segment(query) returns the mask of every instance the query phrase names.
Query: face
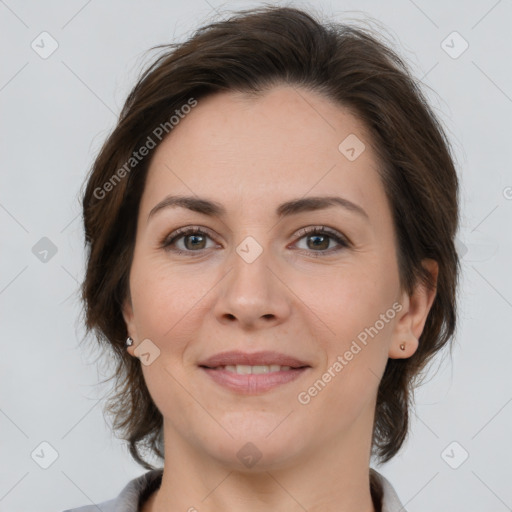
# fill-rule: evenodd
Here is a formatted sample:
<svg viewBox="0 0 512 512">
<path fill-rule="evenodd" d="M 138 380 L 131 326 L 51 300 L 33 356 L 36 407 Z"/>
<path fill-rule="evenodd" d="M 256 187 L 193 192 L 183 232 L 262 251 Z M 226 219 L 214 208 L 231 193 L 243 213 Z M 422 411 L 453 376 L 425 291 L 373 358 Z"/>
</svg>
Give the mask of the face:
<svg viewBox="0 0 512 512">
<path fill-rule="evenodd" d="M 198 105 L 175 126 L 153 155 L 140 205 L 130 284 L 131 299 L 127 299 L 123 311 L 130 335 L 136 342 L 128 351 L 135 356 L 142 340 L 147 364 L 141 365 L 149 391 L 164 418 L 165 441 L 229 465 L 241 466 L 244 450 L 260 454 L 259 467 L 292 464 L 324 449 L 348 448 L 366 442 L 371 433 L 376 394 L 388 357 L 409 357 L 414 353 L 433 297 L 421 291 L 410 297 L 400 290 L 391 210 L 378 174 L 378 163 L 370 140 L 359 120 L 337 104 L 310 91 L 281 85 L 256 99 L 234 92 L 220 93 L 198 101 Z M 194 201 L 164 205 L 167 196 L 190 196 Z M 229 351 L 238 351 L 231 359 L 206 360 Z M 263 350 L 275 353 L 261 359 L 249 359 Z M 341 201 L 307 201 L 312 198 L 338 197 Z"/>
</svg>

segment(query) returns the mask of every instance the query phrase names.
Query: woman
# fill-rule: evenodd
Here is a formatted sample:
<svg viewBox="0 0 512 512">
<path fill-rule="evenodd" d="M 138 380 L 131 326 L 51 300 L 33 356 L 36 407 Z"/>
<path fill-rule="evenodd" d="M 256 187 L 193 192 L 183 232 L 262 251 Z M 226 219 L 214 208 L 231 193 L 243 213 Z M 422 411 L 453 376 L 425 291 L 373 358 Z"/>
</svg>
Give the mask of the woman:
<svg viewBox="0 0 512 512">
<path fill-rule="evenodd" d="M 264 7 L 200 29 L 184 44 L 170 46 L 145 72 L 128 97 L 118 123 L 94 163 L 83 198 L 85 235 L 89 251 L 83 291 L 87 326 L 117 358 L 116 391 L 108 408 L 134 459 L 149 471 L 128 483 L 118 497 L 98 505 L 101 510 L 134 512 L 259 510 L 368 512 L 405 510 L 389 481 L 369 464 L 372 456 L 385 463 L 397 453 L 407 436 L 412 389 L 430 359 L 449 342 L 455 330 L 459 263 L 454 243 L 458 222 L 458 181 L 445 134 L 400 57 L 366 31 L 342 25 L 322 25 L 309 14 L 294 8 Z M 143 448 L 165 462 L 157 469 L 143 457 Z M 92 505 L 72 510 L 84 512 L 98 509 Z"/>
</svg>

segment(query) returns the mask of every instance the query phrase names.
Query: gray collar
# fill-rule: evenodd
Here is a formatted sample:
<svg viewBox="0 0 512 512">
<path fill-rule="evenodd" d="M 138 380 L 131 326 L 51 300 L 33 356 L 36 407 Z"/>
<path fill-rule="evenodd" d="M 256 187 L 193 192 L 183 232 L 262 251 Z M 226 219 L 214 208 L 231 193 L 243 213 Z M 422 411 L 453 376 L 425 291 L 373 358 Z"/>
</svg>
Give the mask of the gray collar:
<svg viewBox="0 0 512 512">
<path fill-rule="evenodd" d="M 63 512 L 98 512 L 98 509 L 104 512 L 139 512 L 141 504 L 160 486 L 163 473 L 163 469 L 156 469 L 147 472 L 129 481 L 116 498 L 93 505 L 87 505 L 79 508 L 69 509 Z M 381 474 L 373 468 L 370 468 L 370 472 L 380 488 L 378 492 L 382 495 L 382 512 L 407 512 L 401 503 L 391 483 Z"/>
</svg>

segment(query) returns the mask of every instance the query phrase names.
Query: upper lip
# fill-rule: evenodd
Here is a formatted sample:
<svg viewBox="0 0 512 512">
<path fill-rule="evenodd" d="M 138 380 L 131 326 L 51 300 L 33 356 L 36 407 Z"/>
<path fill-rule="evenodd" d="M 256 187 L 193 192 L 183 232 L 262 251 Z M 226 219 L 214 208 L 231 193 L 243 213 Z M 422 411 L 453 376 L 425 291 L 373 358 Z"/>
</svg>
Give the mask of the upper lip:
<svg viewBox="0 0 512 512">
<path fill-rule="evenodd" d="M 214 368 L 221 366 L 232 365 L 247 365 L 251 366 L 260 365 L 273 365 L 288 366 L 295 368 L 310 366 L 307 362 L 302 361 L 296 358 L 285 354 L 272 351 L 263 351 L 251 353 L 247 353 L 239 351 L 227 351 L 212 356 L 200 362 L 199 366 Z"/>
</svg>

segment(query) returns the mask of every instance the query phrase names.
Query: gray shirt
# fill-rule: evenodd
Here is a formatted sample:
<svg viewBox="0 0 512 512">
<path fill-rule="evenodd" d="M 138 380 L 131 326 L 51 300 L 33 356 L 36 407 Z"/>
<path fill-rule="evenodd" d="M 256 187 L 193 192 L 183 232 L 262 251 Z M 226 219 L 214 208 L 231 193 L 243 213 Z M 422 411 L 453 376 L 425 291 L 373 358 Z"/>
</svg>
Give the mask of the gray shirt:
<svg viewBox="0 0 512 512">
<path fill-rule="evenodd" d="M 87 505 L 76 508 L 66 510 L 63 512 L 139 512 L 141 504 L 145 502 L 154 491 L 160 487 L 163 471 L 162 469 L 156 469 L 147 472 L 136 478 L 128 482 L 117 497 L 97 504 Z M 370 472 L 378 487 L 376 494 L 380 496 L 381 504 L 381 512 L 407 512 L 401 503 L 391 483 L 382 475 L 373 468 L 370 468 Z"/>
</svg>

